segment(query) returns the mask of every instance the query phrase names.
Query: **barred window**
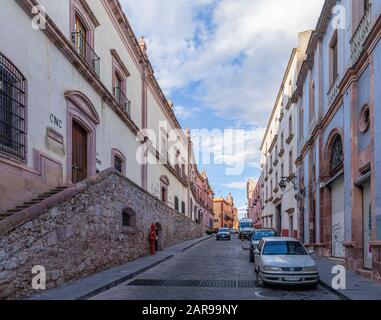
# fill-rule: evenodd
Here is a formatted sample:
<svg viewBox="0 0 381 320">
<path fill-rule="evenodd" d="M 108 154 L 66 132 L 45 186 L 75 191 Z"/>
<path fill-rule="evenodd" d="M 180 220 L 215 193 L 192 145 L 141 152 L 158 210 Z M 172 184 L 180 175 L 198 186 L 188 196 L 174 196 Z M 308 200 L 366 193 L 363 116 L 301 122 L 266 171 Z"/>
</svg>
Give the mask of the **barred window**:
<svg viewBox="0 0 381 320">
<path fill-rule="evenodd" d="M 5 57 L 0 52 L 0 151 L 4 152 L 11 155 L 24 160 L 26 151 L 25 149 L 26 131 L 25 117 L 26 115 L 26 80 L 13 64 Z"/>
</svg>

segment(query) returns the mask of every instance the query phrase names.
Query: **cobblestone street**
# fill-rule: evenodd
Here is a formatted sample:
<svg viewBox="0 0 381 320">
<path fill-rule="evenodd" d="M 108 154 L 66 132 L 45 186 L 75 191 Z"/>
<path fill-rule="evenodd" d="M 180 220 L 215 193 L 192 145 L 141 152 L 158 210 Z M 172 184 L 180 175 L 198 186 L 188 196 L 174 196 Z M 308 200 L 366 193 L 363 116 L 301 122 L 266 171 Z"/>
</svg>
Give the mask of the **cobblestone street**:
<svg viewBox="0 0 381 320">
<path fill-rule="evenodd" d="M 249 264 L 248 251 L 244 250 L 236 235 L 232 241 L 217 241 L 213 238 L 198 245 L 183 253 L 120 285 L 94 297 L 93 299 L 110 300 L 226 300 L 264 300 L 268 299 L 293 300 L 338 300 L 337 296 L 320 286 L 316 289 L 302 288 L 278 288 L 274 287 L 262 289 L 255 286 L 255 275 L 253 269 L 253 264 Z M 229 288 L 226 280 L 235 280 L 242 285 Z M 203 287 L 199 284 L 201 280 L 208 284 Z M 182 282 L 175 280 L 188 280 Z M 224 287 L 220 285 L 225 281 Z"/>
</svg>

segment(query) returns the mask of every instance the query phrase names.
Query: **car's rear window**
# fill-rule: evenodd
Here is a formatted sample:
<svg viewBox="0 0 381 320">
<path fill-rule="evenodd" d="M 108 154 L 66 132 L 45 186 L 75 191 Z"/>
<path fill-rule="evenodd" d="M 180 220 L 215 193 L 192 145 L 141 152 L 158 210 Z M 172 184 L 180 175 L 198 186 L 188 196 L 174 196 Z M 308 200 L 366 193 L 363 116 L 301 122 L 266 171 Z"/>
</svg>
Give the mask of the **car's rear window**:
<svg viewBox="0 0 381 320">
<path fill-rule="evenodd" d="M 263 251 L 263 255 L 307 255 L 307 253 L 303 246 L 302 246 L 300 242 L 294 241 L 268 241 L 267 243 L 266 241 Z"/>
<path fill-rule="evenodd" d="M 219 229 L 219 232 L 229 232 L 229 229 Z"/>
<path fill-rule="evenodd" d="M 257 241 L 264 239 L 262 238 L 275 237 L 277 235 L 275 231 L 269 230 L 264 230 L 262 231 L 258 231 L 253 234 L 252 240 Z"/>
</svg>

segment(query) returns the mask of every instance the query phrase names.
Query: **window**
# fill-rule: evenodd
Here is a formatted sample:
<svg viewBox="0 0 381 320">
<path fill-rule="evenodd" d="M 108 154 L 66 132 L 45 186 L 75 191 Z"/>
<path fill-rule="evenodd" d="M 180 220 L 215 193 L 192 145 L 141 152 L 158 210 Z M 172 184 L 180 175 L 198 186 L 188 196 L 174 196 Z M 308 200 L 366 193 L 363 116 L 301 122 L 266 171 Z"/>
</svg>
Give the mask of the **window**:
<svg viewBox="0 0 381 320">
<path fill-rule="evenodd" d="M 126 160 L 122 152 L 115 148 L 113 148 L 112 151 L 112 166 L 115 170 L 124 175 L 126 174 Z"/>
<path fill-rule="evenodd" d="M 284 175 L 284 165 L 282 162 L 281 167 L 281 176 L 283 179 Z"/>
<path fill-rule="evenodd" d="M 131 115 L 131 103 L 127 97 L 127 79 L 130 75 L 128 69 L 127 69 L 119 55 L 115 49 L 111 49 L 112 61 L 112 86 L 114 97 L 121 109 L 129 115 Z"/>
<path fill-rule="evenodd" d="M 26 126 L 25 122 L 26 110 L 26 80 L 12 63 L 0 53 L 0 151 L 4 152 L 23 160 L 25 159 L 26 147 Z"/>
<path fill-rule="evenodd" d="M 292 175 L 293 173 L 293 154 L 292 149 L 289 154 L 289 175 Z"/>
<path fill-rule="evenodd" d="M 123 161 L 119 156 L 115 156 L 114 162 L 114 166 L 115 170 L 116 170 L 121 173 L 122 173 L 122 169 Z"/>
<path fill-rule="evenodd" d="M 160 179 L 160 186 L 161 184 L 160 193 L 160 198 L 162 202 L 167 203 L 168 203 L 168 194 L 169 180 L 166 176 L 162 176 Z"/>
<path fill-rule="evenodd" d="M 342 140 L 339 134 L 337 134 L 332 145 L 332 148 L 330 160 L 330 167 L 331 173 L 335 172 L 336 171 L 342 167 L 344 158 Z"/>
<path fill-rule="evenodd" d="M 293 133 L 293 127 L 292 116 L 290 116 L 289 119 L 289 135 L 292 135 Z"/>
<path fill-rule="evenodd" d="M 301 138 L 304 136 L 304 109 L 305 108 L 301 107 L 300 112 L 300 122 L 299 120 L 300 125 L 299 130 L 299 134 Z"/>
<path fill-rule="evenodd" d="M 311 123 L 315 118 L 315 85 L 316 84 L 312 83 L 310 89 L 309 102 L 310 106 L 309 111 L 309 122 Z"/>
<path fill-rule="evenodd" d="M 130 208 L 125 208 L 122 212 L 122 232 L 126 232 L 130 233 L 135 232 L 136 226 L 136 214 L 134 210 Z"/>
<path fill-rule="evenodd" d="M 89 6 L 86 1 L 78 0 L 70 0 L 70 28 L 72 44 L 77 52 L 95 72 L 99 77 L 100 71 L 100 59 L 94 51 L 94 29 L 100 25 L 94 13 Z"/>
<path fill-rule="evenodd" d="M 331 52 L 330 56 L 331 60 L 331 76 L 330 74 L 331 86 L 335 82 L 338 76 L 338 46 L 337 33 L 336 33 L 331 43 Z"/>
<path fill-rule="evenodd" d="M 84 25 L 76 14 L 75 19 L 75 42 L 78 53 L 83 57 L 86 58 L 86 49 L 87 35 L 87 31 Z"/>
<path fill-rule="evenodd" d="M 176 195 L 174 199 L 175 205 L 175 210 L 178 211 L 179 211 L 179 199 Z"/>
<path fill-rule="evenodd" d="M 282 131 L 281 138 L 281 148 L 283 151 L 284 147 L 284 134 Z"/>
<path fill-rule="evenodd" d="M 184 215 L 186 211 L 186 209 L 185 202 L 183 200 L 181 207 L 181 211 Z"/>
</svg>

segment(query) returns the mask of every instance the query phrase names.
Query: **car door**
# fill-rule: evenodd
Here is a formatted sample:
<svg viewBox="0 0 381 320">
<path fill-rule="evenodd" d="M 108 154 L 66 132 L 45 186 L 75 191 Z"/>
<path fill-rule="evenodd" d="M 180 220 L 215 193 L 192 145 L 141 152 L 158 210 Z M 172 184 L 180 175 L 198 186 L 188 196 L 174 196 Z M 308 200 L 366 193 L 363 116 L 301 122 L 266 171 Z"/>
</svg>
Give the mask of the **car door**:
<svg viewBox="0 0 381 320">
<path fill-rule="evenodd" d="M 254 254 L 254 269 L 255 271 L 258 270 L 261 262 L 261 255 L 263 247 L 263 245 L 264 241 L 262 240 L 261 240 L 258 245 L 257 249 L 259 252 L 259 254 Z"/>
</svg>

